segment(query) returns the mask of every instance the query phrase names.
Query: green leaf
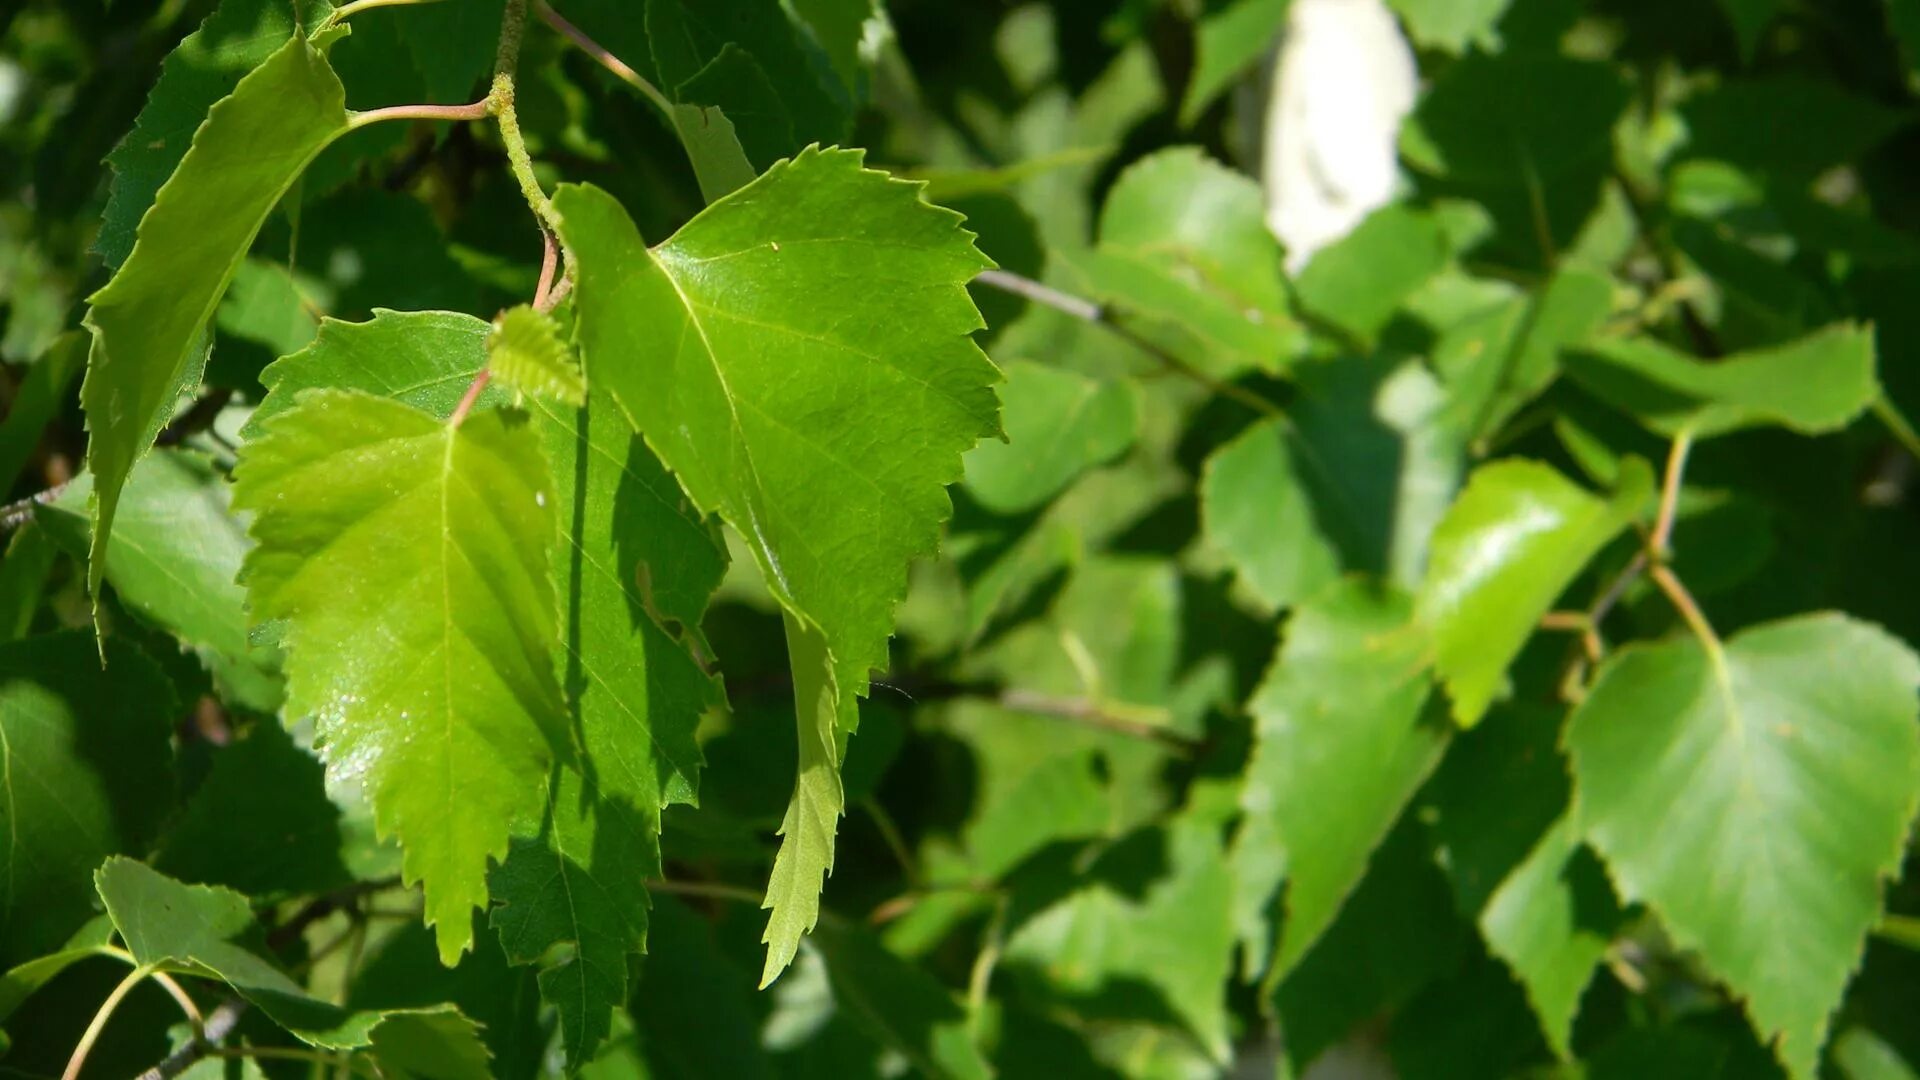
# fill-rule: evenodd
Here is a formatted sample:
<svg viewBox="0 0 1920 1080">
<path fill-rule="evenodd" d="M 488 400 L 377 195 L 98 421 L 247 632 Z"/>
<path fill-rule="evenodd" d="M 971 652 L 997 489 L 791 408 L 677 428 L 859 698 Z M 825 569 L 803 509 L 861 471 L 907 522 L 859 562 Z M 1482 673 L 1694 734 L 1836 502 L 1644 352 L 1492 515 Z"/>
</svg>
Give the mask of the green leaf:
<svg viewBox="0 0 1920 1080">
<path fill-rule="evenodd" d="M 665 802 L 693 800 L 701 757 L 692 733 L 700 714 L 719 701 L 718 687 L 669 628 L 693 635 L 726 562 L 713 527 L 685 506 L 678 486 L 598 391 L 585 411 L 529 402 L 557 483 L 556 513 L 566 542 L 551 568 L 567 634 L 554 653 L 568 696 L 584 768 L 556 770 L 540 836 L 515 840 L 507 860 L 491 876 L 495 927 L 515 962 L 534 963 L 556 957 L 541 973 L 542 994 L 559 1008 L 569 1061 L 584 1062 L 607 1033 L 610 1011 L 626 1000 L 627 957 L 645 942 L 648 897 L 643 883 L 660 874 L 659 811 Z M 273 391 L 258 412 L 272 416 L 284 411 L 286 396 L 323 379 L 401 401 L 443 418 L 488 360 L 488 324 L 456 314 L 380 312 L 370 324 L 327 323 L 317 346 L 268 369 Z"/>
<path fill-rule="evenodd" d="M 183 885 L 133 859 L 117 856 L 107 859 L 94 876 L 96 889 L 127 949 L 142 968 L 177 971 L 220 979 L 301 1039 L 313 1045 L 341 1049 L 365 1045 L 379 1014 L 349 1012 L 306 995 L 304 989 L 252 947 L 260 928 L 247 897 L 222 887 Z"/>
<path fill-rule="evenodd" d="M 214 754 L 211 771 L 194 792 L 183 813 L 163 834 L 152 863 L 159 871 L 182 881 L 223 885 L 260 898 L 324 893 L 348 885 L 353 878 L 342 859 L 343 840 L 339 809 L 328 799 L 321 765 L 313 755 L 295 744 L 279 723 L 269 720 L 257 723 L 243 736 Z"/>
<path fill-rule="evenodd" d="M 1880 910 L 1880 884 L 1897 870 L 1920 795 L 1920 728 L 1915 727 L 1920 658 L 1884 632 L 1835 613 L 1772 622 L 1745 631 L 1722 646 L 1686 639 L 1624 648 L 1605 663 L 1567 730 L 1580 827 L 1605 858 L 1624 900 L 1649 904 L 1678 944 L 1693 951 L 1744 1000 L 1754 1027 L 1795 1077 L 1812 1077 L 1835 1008 Z"/>
<path fill-rule="evenodd" d="M 249 545 L 243 521 L 230 508 L 231 495 L 224 477 L 203 453 L 168 448 L 137 463 L 127 481 L 120 508 L 117 541 L 106 554 L 105 577 L 123 604 L 188 644 L 213 651 L 230 662 L 272 669 L 271 651 L 257 648 L 249 641 L 244 590 L 235 580 Z M 80 556 L 89 549 L 88 503 L 94 486 L 92 474 L 81 474 L 54 503 L 39 510 L 38 519 L 62 545 Z"/>
<path fill-rule="evenodd" d="M 959 477 L 961 452 L 998 429 L 992 383 L 998 374 L 967 336 L 980 322 L 963 286 L 985 263 L 951 214 L 925 206 L 914 187 L 861 168 L 858 152 L 808 151 L 710 207 L 664 244 L 649 252 L 621 206 L 597 188 L 565 187 L 556 195 L 564 239 L 579 260 L 576 336 L 591 383 L 610 394 L 702 511 L 719 514 L 745 538 L 773 595 L 791 612 L 789 639 L 799 693 L 802 769 L 785 856 L 774 867 L 781 900 L 770 923 L 776 973 L 814 920 L 819 876 L 830 865 L 837 756 L 872 668 L 885 665 L 892 609 L 904 591 L 908 560 L 931 550 L 950 507 L 942 487 Z M 893 283 L 886 291 L 866 287 L 876 277 Z"/>
<path fill-rule="evenodd" d="M 1225 986 L 1231 971 L 1233 873 L 1226 859 L 1217 809 L 1202 801 L 1157 826 L 1130 834 L 1098 852 L 1098 859 L 1056 869 L 1060 881 L 1040 879 L 1033 891 L 1040 896 L 1059 895 L 1058 901 L 1016 921 L 1001 963 L 1043 978 L 1052 995 L 1063 999 L 1090 1021 L 1143 1020 L 1184 1032 L 1217 1064 L 1230 1057 Z M 1013 902 L 1016 909 L 1036 903 L 1016 888 Z M 1022 872 L 1032 878 L 1036 866 Z"/>
<path fill-rule="evenodd" d="M 586 387 L 576 363 L 562 339 L 557 321 L 527 305 L 517 305 L 496 316 L 487 344 L 487 368 L 495 379 L 518 394 L 553 400 L 558 403 L 579 406 L 585 403 Z"/>
<path fill-rule="evenodd" d="M 108 202 L 95 247 L 109 267 L 121 266 L 135 245 L 137 227 L 165 182 L 186 155 L 196 131 L 215 103 L 230 94 L 241 79 L 284 45 L 302 28 L 311 29 L 329 6 L 323 3 L 288 3 L 283 0 L 222 0 L 200 27 L 179 42 L 165 58 L 159 76 L 132 127 L 106 158 L 114 174 Z"/>
<path fill-rule="evenodd" d="M 1510 458 L 1478 468 L 1434 535 L 1429 568 L 1418 598 L 1419 619 L 1433 632 L 1436 669 L 1449 688 L 1455 720 L 1465 728 L 1477 723 L 1501 689 L 1506 670 L 1549 609 L 1600 550 L 1637 517 L 1653 494 L 1652 472 L 1639 459 L 1629 459 L 1615 493 L 1608 499 L 1589 493 L 1546 464 Z"/>
<path fill-rule="evenodd" d="M 1180 120 L 1183 127 L 1192 127 L 1211 104 L 1241 74 L 1267 53 L 1274 40 L 1285 27 L 1292 0 L 1233 0 L 1220 10 L 1201 16 L 1195 24 L 1194 67 L 1181 103 Z"/>
<path fill-rule="evenodd" d="M 668 116 L 695 172 L 702 196 L 708 203 L 715 202 L 752 182 L 758 172 L 746 155 L 734 126 L 720 107 L 682 104 L 673 104 Z"/>
<path fill-rule="evenodd" d="M 1019 360 L 1003 365 L 1007 380 L 1000 392 L 1007 442 L 983 442 L 965 454 L 966 488 L 977 501 L 998 514 L 1017 514 L 1042 505 L 1084 471 L 1114 459 L 1133 444 L 1139 422 L 1138 392 L 1128 380 L 1097 381 L 1071 372 Z"/>
<path fill-rule="evenodd" d="M 535 432 L 500 411 L 480 412 L 455 429 L 410 406 L 349 391 L 313 390 L 245 447 L 236 475 L 235 506 L 256 514 L 244 577 L 256 621 L 287 620 L 289 717 L 315 717 L 317 743 L 334 773 L 364 776 L 381 835 L 398 835 L 405 851 L 404 877 L 426 884 L 426 920 L 438 928 L 442 960 L 452 963 L 471 941 L 471 910 L 485 906 L 487 861 L 506 857 L 509 831 L 539 820 L 551 760 L 571 757 L 566 715 L 551 661 L 557 607 L 547 565 L 556 530 L 552 481 Z"/>
<path fill-rule="evenodd" d="M 403 403 L 441 418 L 449 416 L 485 360 L 490 324 L 471 316 L 449 312 L 398 312 L 377 308 L 371 321 L 359 323 L 325 319 L 314 342 L 299 352 L 275 361 L 261 375 L 268 392 L 240 432 L 249 441 L 261 435 L 272 418 L 292 409 L 303 390 L 328 387 L 359 390 Z M 506 393 L 490 388 L 475 402 L 478 409 L 506 402 Z"/>
<path fill-rule="evenodd" d="M 750 976 L 722 946 L 710 921 L 673 896 L 664 895 L 656 899 L 645 962 L 633 991 L 632 1015 L 642 1034 L 653 1076 L 666 1080 L 694 1080 L 716 1077 L 763 1080 L 773 1074 L 760 1042 L 761 1014 L 750 990 Z"/>
<path fill-rule="evenodd" d="M 559 482 L 557 509 L 567 541 L 553 567 L 556 592 L 562 597 L 565 637 L 557 658 L 571 702 L 574 734 L 583 751 L 581 769 L 557 769 L 540 837 L 516 841 L 509 857 L 490 879 L 497 906 L 491 919 L 511 960 L 542 965 L 540 992 L 559 1009 L 568 1062 L 584 1064 L 609 1032 L 610 1013 L 628 1000 L 627 959 L 647 942 L 647 880 L 661 877 L 660 810 L 669 801 L 693 802 L 702 757 L 693 733 L 702 714 L 722 701 L 717 683 L 659 621 L 669 619 L 695 628 L 725 563 L 712 529 L 680 505 L 679 489 L 612 408 L 612 402 L 596 391 L 587 409 L 561 411 L 536 402 L 536 419 Z M 672 582 L 677 592 L 653 593 L 651 582 Z"/>
<path fill-rule="evenodd" d="M 904 1058 L 919 1076 L 957 1080 L 982 1080 L 994 1074 L 974 1041 L 968 1015 L 955 995 L 923 969 L 888 951 L 877 939 L 863 929 L 835 921 L 822 924 L 816 938 L 824 958 L 836 1005 L 875 1041 Z"/>
<path fill-rule="evenodd" d="M 266 217 L 312 158 L 348 126 L 343 89 L 318 48 L 298 37 L 283 46 L 237 84 L 232 94 L 212 108 L 189 150 L 140 222 L 138 242 L 115 276 L 91 298 L 85 322 L 94 337 L 81 397 L 90 426 L 89 462 L 95 477 L 94 525 L 89 583 L 96 593 L 106 568 L 106 551 L 122 489 L 132 469 L 170 417 L 177 397 L 197 384 L 204 361 L 203 335 L 228 281 Z"/>
<path fill-rule="evenodd" d="M 1804 434 L 1824 434 L 1845 427 L 1879 398 L 1874 337 L 1872 329 L 1841 323 L 1780 347 L 1735 354 L 1710 363 L 1698 361 L 1646 337 L 1596 345 L 1568 356 L 1568 372 L 1587 389 L 1631 415 L 1655 432 L 1670 436 L 1686 431 L 1701 439 L 1760 425 L 1778 424 Z"/>
<path fill-rule="evenodd" d="M 1892 1045 L 1866 1028 L 1855 1026 L 1844 1031 L 1833 1042 L 1832 1060 L 1839 1071 L 1847 1080 L 1914 1080 L 1917 1074 Z"/>
<path fill-rule="evenodd" d="M 261 347 L 268 355 L 276 357 L 293 353 L 311 343 L 315 335 L 318 319 L 298 280 L 286 267 L 250 256 L 239 263 L 213 320 L 223 340 L 236 340 Z M 218 369 L 221 350 L 216 349 L 211 364 Z"/>
<path fill-rule="evenodd" d="M 0 642 L 19 640 L 30 632 L 48 589 L 50 575 L 60 555 L 60 549 L 38 524 L 29 522 L 15 533 L 6 546 L 4 558 L 0 560 Z"/>
<path fill-rule="evenodd" d="M 1551 1047 L 1564 1059 L 1571 1059 L 1573 1026 L 1582 998 L 1598 964 L 1606 952 L 1619 915 L 1602 868 L 1581 842 L 1577 824 L 1568 816 L 1554 825 L 1490 898 L 1478 921 L 1489 948 L 1519 977 Z"/>
<path fill-rule="evenodd" d="M 15 965 L 0 976 L 0 1022 L 4 1022 L 30 996 L 76 963 L 100 956 L 109 948 L 113 932 L 112 922 L 103 916 L 97 916 L 87 922 L 55 952 Z"/>
<path fill-rule="evenodd" d="M 1519 980 L 1548 1044 L 1564 1059 L 1571 1059 L 1572 1027 L 1584 992 L 1621 918 L 1600 862 L 1581 843 L 1568 811 L 1572 786 L 1563 756 L 1557 750 L 1561 711 L 1529 708 L 1500 709 L 1484 723 L 1458 739 L 1423 794 L 1422 819 L 1431 821 L 1439 844 L 1436 855 L 1452 882 L 1458 909 L 1476 921 L 1489 948 Z"/>
<path fill-rule="evenodd" d="M 1208 457 L 1201 480 L 1200 497 L 1203 536 L 1226 556 L 1241 580 L 1270 608 L 1281 609 L 1314 594 L 1339 575 L 1341 554 L 1323 534 L 1316 520 L 1316 507 L 1295 463 L 1287 420 L 1277 419 L 1256 424 Z"/>
<path fill-rule="evenodd" d="M 504 8 L 503 0 L 444 0 L 393 13 L 395 25 L 426 85 L 430 101 L 444 103 L 466 103 L 483 92 L 479 83 L 493 69 Z"/>
<path fill-rule="evenodd" d="M 1053 251 L 1079 274 L 1095 297 L 1117 305 L 1111 316 L 1212 374 L 1226 376 L 1251 368 L 1272 371 L 1283 369 L 1305 341 L 1290 313 L 1282 279 L 1282 251 L 1266 224 L 1259 185 L 1188 147 L 1175 147 L 1138 161 L 1116 180 L 1100 215 L 1100 245 L 1088 252 Z"/>
<path fill-rule="evenodd" d="M 1059 723 L 1056 718 L 1015 712 L 987 702 L 960 701 L 941 716 L 941 733 L 964 747 L 978 768 L 978 787 L 960 836 L 972 878 L 996 881 L 1034 853 L 1056 841 L 1092 838 L 1108 831 L 1113 815 L 1102 773 L 1099 736 Z"/>
<path fill-rule="evenodd" d="M 1781 5 L 1779 0 L 1720 0 L 1720 4 L 1732 24 L 1738 38 L 1742 56 L 1750 62 L 1763 32 L 1778 14 Z"/>
<path fill-rule="evenodd" d="M 371 1047 L 375 1059 L 395 1070 L 391 1075 L 449 1080 L 487 1076 L 486 1053 L 474 1025 L 449 1006 L 387 1012 L 351 1011 L 313 997 L 254 948 L 260 928 L 247 897 L 224 887 L 184 885 L 131 858 L 109 857 L 93 878 L 115 928 L 138 964 L 145 969 L 181 972 L 220 979 L 302 1041 L 325 1049 L 344 1050 Z"/>
<path fill-rule="evenodd" d="M 1679 110 L 1686 134 L 1685 152 L 1689 157 L 1726 162 L 1783 180 L 1807 181 L 1831 166 L 1850 163 L 1874 149 L 1908 122 L 1904 111 L 1853 91 L 1839 81 L 1819 80 L 1792 73 L 1759 78 L 1724 80 L 1711 89 L 1689 97 Z M 1778 138 L 1780 131 L 1794 131 L 1795 138 Z"/>
<path fill-rule="evenodd" d="M 1344 238 L 1316 252 L 1297 278 L 1296 293 L 1301 307 L 1368 343 L 1376 339 L 1391 317 L 1413 293 L 1442 270 L 1450 256 L 1442 222 L 1432 214 L 1394 203 L 1372 213 Z"/>
<path fill-rule="evenodd" d="M 1515 0 L 1389 0 L 1389 4 L 1402 19 L 1409 37 L 1422 47 L 1439 49 L 1461 55 L 1474 46 L 1491 53 L 1497 51 L 1501 43 L 1496 27 Z"/>
<path fill-rule="evenodd" d="M 750 0 L 646 0 L 645 13 L 647 36 L 660 88 L 680 105 L 721 107 L 734 126 L 748 158 L 761 168 L 812 143 L 831 144 L 846 138 L 852 112 L 843 88 L 830 92 L 828 80 L 838 81 L 803 48 L 800 29 L 787 17 Z"/>
<path fill-rule="evenodd" d="M 6 858 L 0 863 L 0 962 L 13 963 L 58 948 L 91 914 L 91 872 L 110 853 L 144 851 L 174 801 L 169 739 L 176 711 L 172 687 L 151 660 L 119 638 L 109 638 L 99 654 L 80 632 L 67 632 L 0 645 L 0 816 Z"/>
<path fill-rule="evenodd" d="M 1295 610 L 1271 670 L 1248 704 L 1256 724 L 1254 748 L 1240 801 L 1245 817 L 1231 856 L 1240 876 L 1242 936 L 1252 954 L 1265 947 L 1264 931 L 1248 933 L 1247 915 L 1263 910 L 1284 875 L 1287 911 L 1266 968 L 1269 987 L 1285 977 L 1325 932 L 1364 875 L 1370 858 L 1445 748 L 1447 732 L 1424 715 L 1430 687 L 1424 671 L 1425 635 L 1410 619 L 1412 605 L 1406 597 L 1350 578 L 1335 585 Z"/>
<path fill-rule="evenodd" d="M 0 420 L 0 483 L 11 488 L 39 444 L 45 429 L 65 400 L 72 378 L 82 370 L 85 356 L 84 337 L 76 331 L 70 331 L 56 340 L 25 374 L 15 391 L 4 420 Z"/>
<path fill-rule="evenodd" d="M 827 54 L 841 82 L 857 100 L 861 101 L 878 46 L 876 39 L 883 40 L 893 32 L 879 0 L 795 0 L 792 10 L 817 43 Z"/>
<path fill-rule="evenodd" d="M 1333 924 L 1270 997 L 1286 1034 L 1284 1053 L 1298 1076 L 1322 1053 L 1382 1016 L 1390 1016 L 1429 983 L 1461 971 L 1471 932 L 1451 908 L 1447 886 L 1416 822 L 1404 821 L 1381 843 Z"/>
<path fill-rule="evenodd" d="M 841 733 L 857 724 L 857 707 L 850 688 L 842 690 L 825 635 L 790 613 L 783 613 L 789 659 L 793 672 L 798 751 L 795 789 L 778 830 L 783 840 L 772 867 L 763 908 L 772 911 L 761 943 L 770 946 L 759 986 L 764 989 L 791 963 L 801 939 L 814 928 L 819 916 L 819 896 L 832 869 L 838 818 L 845 812 L 845 792 L 839 769 Z"/>
<path fill-rule="evenodd" d="M 1447 510 L 1459 482 L 1464 454 L 1463 438 L 1446 414 L 1447 397 L 1435 378 L 1417 361 L 1394 362 L 1385 356 L 1363 360 L 1349 357 L 1300 369 L 1299 393 L 1290 410 L 1295 428 L 1287 445 L 1321 530 L 1347 569 L 1377 574 L 1397 586 L 1411 588 L 1421 579 L 1431 535 Z"/>
<path fill-rule="evenodd" d="M 1612 308 L 1612 281 L 1601 274 L 1579 269 L 1562 269 L 1536 295 L 1516 299 L 1450 327 L 1436 343 L 1432 355 L 1435 368 L 1449 387 L 1448 410 L 1468 436 L 1482 445 L 1559 375 L 1562 349 L 1583 342 L 1598 330 Z"/>
<path fill-rule="evenodd" d="M 491 1080 L 490 1055 L 476 1023 L 448 1005 L 421 1010 L 386 1014 L 369 1034 L 369 1053 L 377 1065 L 381 1076 L 393 1080 Z"/>
<path fill-rule="evenodd" d="M 1605 63 L 1523 53 L 1469 56 L 1450 66 L 1421 100 L 1401 134 L 1401 152 L 1411 166 L 1427 174 L 1469 184 L 1512 189 L 1538 188 L 1606 166 L 1612 155 L 1611 134 L 1614 123 L 1628 103 L 1628 88 L 1619 70 Z"/>
</svg>

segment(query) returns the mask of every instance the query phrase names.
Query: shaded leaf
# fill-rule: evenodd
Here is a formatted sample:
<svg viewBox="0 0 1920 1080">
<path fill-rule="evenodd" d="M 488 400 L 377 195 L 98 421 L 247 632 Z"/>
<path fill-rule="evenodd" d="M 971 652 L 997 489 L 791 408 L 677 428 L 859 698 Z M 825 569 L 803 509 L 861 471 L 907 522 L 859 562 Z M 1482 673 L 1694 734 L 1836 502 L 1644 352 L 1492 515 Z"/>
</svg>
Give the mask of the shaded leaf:
<svg viewBox="0 0 1920 1080">
<path fill-rule="evenodd" d="M 1659 433 L 1671 436 L 1685 430 L 1698 437 L 1709 437 L 1763 424 L 1779 424 L 1804 434 L 1824 434 L 1845 426 L 1877 400 L 1876 353 L 1872 329 L 1841 323 L 1791 343 L 1774 348 L 1744 352 L 1709 363 L 1697 360 L 1645 337 L 1595 346 L 1568 355 L 1568 371 L 1585 387 Z"/>
<path fill-rule="evenodd" d="M 1279 609 L 1312 595 L 1340 574 L 1341 554 L 1324 536 L 1316 520 L 1316 508 L 1289 447 L 1289 423 L 1278 418 L 1253 426 L 1208 457 L 1200 486 L 1202 529 L 1209 542 L 1227 556 L 1240 578 L 1266 605 Z"/>
<path fill-rule="evenodd" d="M 185 157 L 199 127 L 214 104 L 231 93 L 242 78 L 288 42 L 299 29 L 311 29 L 330 5 L 318 2 L 290 4 L 280 0 L 223 0 L 196 30 L 180 41 L 166 58 L 133 127 L 106 158 L 114 174 L 107 205 L 95 246 L 109 267 L 118 267 L 135 247 L 136 229 L 166 180 Z"/>
<path fill-rule="evenodd" d="M 968 492 L 985 507 L 999 514 L 1017 514 L 1043 504 L 1085 470 L 1112 460 L 1133 444 L 1139 421 L 1138 391 L 1126 380 L 1097 381 L 1074 373 L 1018 360 L 1003 366 L 1008 380 L 1000 391 L 1007 442 L 982 442 L 964 456 Z"/>
<path fill-rule="evenodd" d="M 1254 956 L 1270 949 L 1271 959 L 1255 965 L 1267 972 L 1268 985 L 1278 985 L 1327 930 L 1364 874 L 1370 858 L 1445 748 L 1447 732 L 1422 716 L 1429 692 L 1423 659 L 1428 644 L 1404 595 L 1378 590 L 1356 579 L 1332 586 L 1294 611 L 1270 673 L 1247 706 L 1256 720 L 1255 745 L 1240 801 L 1245 816 L 1231 853 L 1238 878 L 1243 943 Z M 1249 925 L 1285 880 L 1285 917 L 1269 945 L 1265 928 Z"/>
<path fill-rule="evenodd" d="M 1191 127 L 1230 84 L 1266 54 L 1285 25 L 1292 0 L 1233 0 L 1219 10 L 1202 15 L 1195 24 L 1194 68 L 1181 103 L 1180 117 L 1182 125 Z"/>
<path fill-rule="evenodd" d="M 837 1006 L 874 1040 L 906 1059 L 920 1076 L 982 1080 L 994 1074 L 973 1039 L 969 1018 L 958 997 L 924 970 L 891 953 L 869 933 L 857 927 L 831 922 L 821 925 L 817 937 Z"/>
<path fill-rule="evenodd" d="M 0 804 L 6 858 L 0 862 L 0 957 L 12 964 L 56 949 L 91 916 L 91 873 L 108 854 L 144 851 L 175 799 L 169 740 L 176 707 L 173 690 L 158 667 L 125 641 L 110 637 L 99 654 L 83 634 L 69 631 L 0 645 L 0 782 L 6 798 Z"/>
<path fill-rule="evenodd" d="M 327 797 L 321 763 L 293 742 L 278 722 L 267 720 L 255 724 L 244 736 L 215 753 L 211 772 L 194 792 L 183 813 L 163 834 L 152 864 L 164 874 L 186 882 L 223 885 L 255 896 L 270 897 L 321 893 L 347 885 L 353 878 L 343 861 L 340 811 Z"/>
<path fill-rule="evenodd" d="M 188 644 L 217 654 L 211 665 L 217 675 L 233 676 L 244 687 L 262 686 L 262 692 L 236 694 L 245 703 L 260 709 L 276 708 L 279 696 L 272 672 L 278 665 L 271 649 L 253 645 L 249 638 L 243 588 L 235 580 L 249 545 L 244 520 L 230 509 L 231 494 L 225 479 L 205 454 L 169 448 L 148 456 L 134 467 L 123 492 L 116 543 L 106 552 L 105 578 L 122 604 Z M 91 474 L 81 474 L 52 505 L 41 508 L 37 516 L 49 533 L 77 556 L 85 555 L 89 544 L 88 503 L 94 488 Z"/>
<path fill-rule="evenodd" d="M 517 843 L 490 881 L 497 903 L 491 919 L 513 961 L 542 964 L 541 994 L 558 1008 L 569 1062 L 585 1063 L 608 1032 L 609 1014 L 627 1001 L 628 957 L 645 946 L 648 923 L 646 881 L 662 876 L 659 847 L 660 809 L 669 801 L 693 801 L 702 757 L 693 733 L 702 713 L 720 703 L 718 685 L 658 620 L 671 618 L 697 628 L 708 591 L 717 583 L 724 556 L 705 524 L 681 507 L 679 490 L 601 394 L 584 410 L 551 409 L 536 402 L 538 424 L 558 480 L 557 512 L 567 541 L 553 567 L 555 590 L 562 598 L 563 644 L 556 658 L 570 699 L 575 737 L 583 751 L 579 770 L 560 768 L 552 782 L 547 819 L 538 838 Z M 689 598 L 648 594 L 649 581 L 673 581 Z"/>
<path fill-rule="evenodd" d="M 1315 253 L 1300 274 L 1295 287 L 1300 306 L 1337 326 L 1365 342 L 1373 342 L 1405 300 L 1442 269 L 1450 257 L 1442 222 L 1429 213 L 1393 203 L 1370 214 L 1348 235 Z"/>
</svg>

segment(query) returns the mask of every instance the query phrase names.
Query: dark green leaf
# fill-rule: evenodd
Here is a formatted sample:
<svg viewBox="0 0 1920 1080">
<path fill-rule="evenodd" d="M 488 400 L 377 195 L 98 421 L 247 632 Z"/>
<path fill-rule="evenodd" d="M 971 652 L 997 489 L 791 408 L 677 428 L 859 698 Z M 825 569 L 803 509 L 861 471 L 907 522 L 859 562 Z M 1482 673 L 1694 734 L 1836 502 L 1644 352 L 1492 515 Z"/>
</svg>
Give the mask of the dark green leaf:
<svg viewBox="0 0 1920 1080">
<path fill-rule="evenodd" d="M 108 639 L 99 653 L 83 633 L 70 632 L 0 645 L 0 777 L 6 858 L 1 866 L 0 955 L 10 965 L 59 947 L 91 915 L 91 873 L 107 855 L 144 852 L 174 800 L 169 739 L 176 710 L 172 688 L 149 659 L 120 639 Z"/>
</svg>

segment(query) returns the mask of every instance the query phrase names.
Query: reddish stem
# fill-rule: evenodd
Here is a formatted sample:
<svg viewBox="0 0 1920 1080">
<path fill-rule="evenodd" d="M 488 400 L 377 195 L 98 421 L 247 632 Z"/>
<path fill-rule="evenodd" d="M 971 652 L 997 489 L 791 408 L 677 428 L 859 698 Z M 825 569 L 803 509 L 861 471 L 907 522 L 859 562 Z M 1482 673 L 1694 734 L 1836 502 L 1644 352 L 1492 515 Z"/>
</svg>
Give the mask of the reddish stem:
<svg viewBox="0 0 1920 1080">
<path fill-rule="evenodd" d="M 549 311 L 555 302 L 551 292 L 558 261 L 557 245 L 554 238 L 550 232 L 542 227 L 543 250 L 541 270 L 532 305 L 541 312 Z"/>
<path fill-rule="evenodd" d="M 389 120 L 447 120 L 451 121 L 483 119 L 489 115 L 492 107 L 491 98 L 464 105 L 413 104 L 393 106 L 355 113 L 351 117 L 349 127 L 354 129 L 374 123 Z"/>
<path fill-rule="evenodd" d="M 483 368 L 475 377 L 448 420 L 449 427 L 458 429 L 491 380 L 491 370 Z"/>
</svg>

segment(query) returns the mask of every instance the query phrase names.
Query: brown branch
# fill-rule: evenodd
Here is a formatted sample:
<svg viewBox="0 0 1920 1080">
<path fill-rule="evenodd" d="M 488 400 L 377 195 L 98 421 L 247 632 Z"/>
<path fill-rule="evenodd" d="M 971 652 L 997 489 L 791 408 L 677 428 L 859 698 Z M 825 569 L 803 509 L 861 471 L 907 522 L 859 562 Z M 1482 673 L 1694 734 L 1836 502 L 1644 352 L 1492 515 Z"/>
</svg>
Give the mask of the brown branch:
<svg viewBox="0 0 1920 1080">
<path fill-rule="evenodd" d="M 1276 418 L 1284 416 L 1284 411 L 1273 401 L 1245 387 L 1219 379 L 1200 370 L 1170 351 L 1133 330 L 1121 321 L 1114 308 L 1077 296 L 1011 272 L 996 269 L 983 271 L 974 278 L 975 282 L 1037 303 L 1104 329 L 1151 356 L 1163 366 L 1266 417 Z"/>
</svg>

